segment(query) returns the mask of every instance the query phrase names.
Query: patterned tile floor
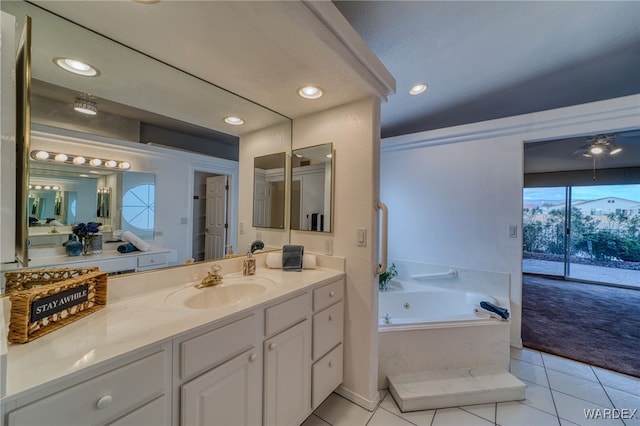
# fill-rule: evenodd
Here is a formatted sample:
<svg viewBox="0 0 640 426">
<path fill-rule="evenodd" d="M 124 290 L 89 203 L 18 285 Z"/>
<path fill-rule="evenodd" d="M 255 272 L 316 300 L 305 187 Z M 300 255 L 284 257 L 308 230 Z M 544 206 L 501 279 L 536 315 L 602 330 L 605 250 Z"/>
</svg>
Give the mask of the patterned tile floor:
<svg viewBox="0 0 640 426">
<path fill-rule="evenodd" d="M 557 426 L 586 425 L 590 426 L 613 425 L 640 426 L 640 379 L 548 354 L 528 349 L 511 349 L 510 372 L 527 384 L 525 401 L 486 404 L 406 413 L 401 414 L 388 391 L 381 391 L 381 402 L 372 413 L 334 393 L 304 422 L 302 426 L 464 426 L 469 425 L 486 426 L 490 425 L 511 426 Z"/>
</svg>

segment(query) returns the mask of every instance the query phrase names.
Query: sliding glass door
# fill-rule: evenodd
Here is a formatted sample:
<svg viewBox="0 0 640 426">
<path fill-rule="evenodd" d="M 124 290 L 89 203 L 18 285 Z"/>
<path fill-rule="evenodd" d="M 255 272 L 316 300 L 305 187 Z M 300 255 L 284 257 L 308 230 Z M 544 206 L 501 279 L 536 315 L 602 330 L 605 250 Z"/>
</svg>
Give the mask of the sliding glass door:
<svg viewBox="0 0 640 426">
<path fill-rule="evenodd" d="M 630 185 L 609 185 L 544 188 L 526 188 L 523 193 L 523 272 L 546 274 L 581 280 L 636 287 L 640 288 L 640 184 Z"/>
</svg>

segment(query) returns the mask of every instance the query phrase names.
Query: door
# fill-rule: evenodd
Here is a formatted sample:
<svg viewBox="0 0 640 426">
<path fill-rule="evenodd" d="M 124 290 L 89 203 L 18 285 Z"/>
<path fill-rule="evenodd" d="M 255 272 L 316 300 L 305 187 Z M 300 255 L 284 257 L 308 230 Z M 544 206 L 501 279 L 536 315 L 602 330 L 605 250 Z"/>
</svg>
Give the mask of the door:
<svg viewBox="0 0 640 426">
<path fill-rule="evenodd" d="M 181 387 L 181 425 L 187 426 L 194 425 L 213 425 L 228 426 L 257 425 L 261 423 L 261 409 L 260 400 L 261 390 L 258 364 L 255 348 L 240 355 L 189 382 Z"/>
<path fill-rule="evenodd" d="M 309 414 L 311 409 L 310 388 L 310 371 L 311 347 L 310 338 L 311 332 L 309 319 L 269 339 L 264 342 L 265 365 L 264 380 L 264 424 L 270 426 L 292 426 L 301 424 Z"/>
<path fill-rule="evenodd" d="M 224 175 L 220 176 L 208 177 L 206 180 L 206 208 L 205 231 L 205 260 L 214 259 L 219 259 L 224 257 L 224 249 L 227 238 L 227 205 L 228 183 L 228 177 Z"/>
</svg>

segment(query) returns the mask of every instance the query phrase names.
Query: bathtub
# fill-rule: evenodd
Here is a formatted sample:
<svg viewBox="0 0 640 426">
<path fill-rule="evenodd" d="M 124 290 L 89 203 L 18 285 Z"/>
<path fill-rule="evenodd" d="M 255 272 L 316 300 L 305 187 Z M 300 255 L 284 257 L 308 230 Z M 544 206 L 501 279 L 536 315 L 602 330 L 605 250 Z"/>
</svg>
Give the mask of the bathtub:
<svg viewBox="0 0 640 426">
<path fill-rule="evenodd" d="M 483 300 L 501 306 L 509 308 L 509 274 L 447 267 L 395 260 L 400 275 L 389 284 L 388 291 L 379 291 L 379 378 L 378 385 L 379 389 L 387 388 L 387 375 L 450 369 L 496 366 L 509 370 L 510 321 L 476 316 L 473 308 Z M 417 280 L 411 277 L 424 277 Z"/>
</svg>

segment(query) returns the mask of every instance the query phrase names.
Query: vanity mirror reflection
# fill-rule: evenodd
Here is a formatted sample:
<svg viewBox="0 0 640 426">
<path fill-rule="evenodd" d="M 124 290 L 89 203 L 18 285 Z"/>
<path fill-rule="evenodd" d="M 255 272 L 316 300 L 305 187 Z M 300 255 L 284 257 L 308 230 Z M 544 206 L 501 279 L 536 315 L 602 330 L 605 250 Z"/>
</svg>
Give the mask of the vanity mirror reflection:
<svg viewBox="0 0 640 426">
<path fill-rule="evenodd" d="M 285 221 L 285 205 L 286 201 L 285 197 L 286 191 L 285 184 L 286 152 L 257 157 L 254 160 L 254 183 L 253 226 L 261 228 L 272 228 L 283 229 Z"/>
<path fill-rule="evenodd" d="M 118 158 L 131 152 L 132 171 L 117 173 L 119 177 L 94 177 L 91 191 L 60 182 L 60 189 L 51 203 L 44 195 L 33 193 L 33 200 L 43 198 L 42 209 L 36 204 L 38 226 L 29 227 L 28 234 L 51 231 L 51 216 L 66 227 L 75 222 L 92 221 L 108 224 L 112 230 L 126 229 L 125 214 L 128 206 L 136 235 L 177 253 L 175 264 L 181 264 L 190 258 L 203 259 L 196 255 L 200 238 L 198 229 L 206 227 L 197 207 L 198 187 L 201 176 L 227 176 L 229 181 L 226 210 L 227 245 L 238 243 L 238 198 L 252 198 L 252 193 L 238 192 L 239 182 L 253 180 L 253 175 L 239 176 L 239 161 L 252 161 L 238 156 L 239 145 L 247 135 L 254 135 L 262 130 L 280 126 L 290 127 L 290 119 L 189 74 L 46 11 L 46 1 L 40 6 L 21 1 L 0 2 L 2 10 L 16 17 L 18 34 L 26 15 L 31 16 L 33 21 L 32 74 L 32 119 L 37 135 L 30 148 L 64 152 L 61 146 L 70 138 L 76 152 L 86 156 L 108 151 Z M 100 70 L 95 77 L 74 75 L 57 66 L 55 59 L 63 57 L 81 59 Z M 39 169 L 32 164 L 29 181 L 63 180 L 62 173 L 50 164 Z M 126 197 L 125 180 L 138 176 L 152 177 L 139 186 L 139 192 Z M 98 110 L 94 116 L 78 114 L 72 107 L 81 97 Z M 244 119 L 243 125 L 230 124 L 223 119 L 231 115 Z M 243 252 L 248 248 L 233 246 L 235 252 Z M 290 132 L 283 134 L 290 148 Z M 32 204 L 24 207 L 29 214 L 33 208 Z M 92 213 L 83 216 L 85 205 Z M 53 214 L 43 207 L 53 205 Z M 101 188 L 110 188 L 111 192 L 101 192 Z M 18 188 L 23 194 L 29 188 Z M 283 220 L 276 225 L 285 228 Z M 283 151 L 281 145 L 273 151 Z"/>
<path fill-rule="evenodd" d="M 292 150 L 291 163 L 291 229 L 324 232 L 331 232 L 332 226 L 332 200 L 333 178 L 333 166 L 334 156 L 332 142 L 315 146 Z"/>
</svg>

